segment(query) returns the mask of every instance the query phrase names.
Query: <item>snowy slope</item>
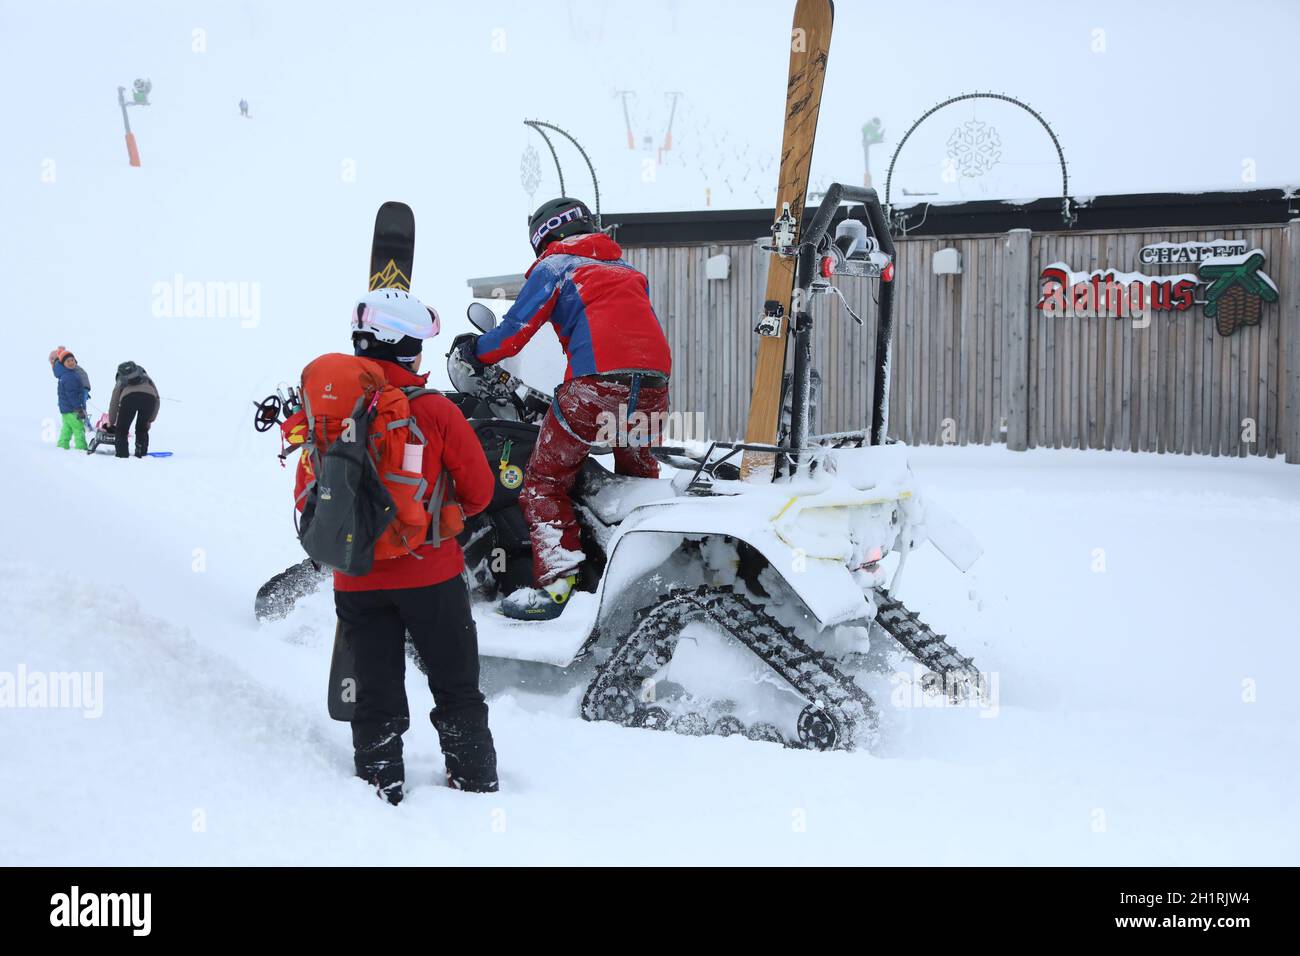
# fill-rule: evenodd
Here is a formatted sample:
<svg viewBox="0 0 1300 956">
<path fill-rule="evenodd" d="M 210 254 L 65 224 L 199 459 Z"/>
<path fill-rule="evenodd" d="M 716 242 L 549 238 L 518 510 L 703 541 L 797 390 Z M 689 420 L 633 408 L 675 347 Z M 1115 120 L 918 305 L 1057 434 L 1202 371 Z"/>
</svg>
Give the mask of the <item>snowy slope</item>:
<svg viewBox="0 0 1300 956">
<path fill-rule="evenodd" d="M 0 670 L 103 672 L 103 716 L 53 709 L 15 709 L 0 716 L 0 841 L 6 863 L 455 862 L 1295 863 L 1300 857 L 1290 799 L 1297 783 L 1291 732 L 1300 713 L 1286 678 L 1297 664 L 1292 549 L 1300 524 L 1300 494 L 1290 470 L 1277 463 L 970 449 L 921 450 L 916 467 L 943 501 L 979 534 L 987 553 L 967 580 L 930 551 L 917 554 L 905 596 L 999 679 L 998 711 L 912 709 L 881 701 L 886 735 L 879 753 L 813 754 L 738 739 L 692 738 L 585 723 L 576 718 L 576 699 L 505 693 L 491 701 L 504 785 L 500 795 L 471 797 L 438 787 L 435 735 L 418 717 L 407 739 L 411 793 L 399 809 L 385 806 L 351 778 L 347 726 L 327 720 L 323 703 L 332 621 L 328 592 L 313 596 L 285 622 L 259 627 L 251 618 L 251 594 L 260 580 L 298 556 L 285 517 L 287 478 L 265 454 L 212 455 L 188 437 L 183 412 L 159 425 L 158 441 L 178 451 L 171 460 L 121 462 L 55 451 L 17 415 L 0 420 L 0 440 L 13 451 L 2 500 L 26 502 L 12 517 L 11 540 L 26 542 L 0 573 Z M 413 668 L 407 682 L 416 715 L 431 703 Z M 1242 680 L 1257 680 L 1257 702 L 1242 703 Z M 1092 572 L 1093 548 L 1105 548 L 1106 572 Z"/>
</svg>

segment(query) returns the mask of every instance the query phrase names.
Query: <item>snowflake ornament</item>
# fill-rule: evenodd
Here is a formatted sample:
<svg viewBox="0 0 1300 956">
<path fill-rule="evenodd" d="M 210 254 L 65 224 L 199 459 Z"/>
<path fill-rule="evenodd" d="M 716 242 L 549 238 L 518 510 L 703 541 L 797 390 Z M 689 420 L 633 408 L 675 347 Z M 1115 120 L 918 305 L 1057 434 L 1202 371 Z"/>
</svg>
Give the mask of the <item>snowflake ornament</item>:
<svg viewBox="0 0 1300 956">
<path fill-rule="evenodd" d="M 521 183 L 531 200 L 541 182 L 540 161 L 539 155 L 533 144 L 527 144 L 521 160 L 520 171 Z"/>
<path fill-rule="evenodd" d="M 970 120 L 954 130 L 947 143 L 947 155 L 961 175 L 968 177 L 977 177 L 988 173 L 1000 159 L 1000 137 L 996 128 L 978 120 Z"/>
</svg>

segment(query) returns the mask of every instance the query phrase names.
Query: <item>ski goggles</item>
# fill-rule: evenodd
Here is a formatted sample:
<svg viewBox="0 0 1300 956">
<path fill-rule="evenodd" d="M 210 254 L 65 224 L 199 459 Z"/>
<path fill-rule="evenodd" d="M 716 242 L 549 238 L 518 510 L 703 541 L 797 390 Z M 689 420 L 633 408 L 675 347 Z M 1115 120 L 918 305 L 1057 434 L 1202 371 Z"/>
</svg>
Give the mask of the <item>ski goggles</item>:
<svg viewBox="0 0 1300 956">
<path fill-rule="evenodd" d="M 427 315 L 427 322 L 413 322 L 411 318 L 364 303 L 353 314 L 352 328 L 354 332 L 366 332 L 389 344 L 397 344 L 405 338 L 415 339 L 421 341 L 435 337 L 440 334 L 440 318 L 436 310 L 427 306 L 423 307 Z"/>
</svg>

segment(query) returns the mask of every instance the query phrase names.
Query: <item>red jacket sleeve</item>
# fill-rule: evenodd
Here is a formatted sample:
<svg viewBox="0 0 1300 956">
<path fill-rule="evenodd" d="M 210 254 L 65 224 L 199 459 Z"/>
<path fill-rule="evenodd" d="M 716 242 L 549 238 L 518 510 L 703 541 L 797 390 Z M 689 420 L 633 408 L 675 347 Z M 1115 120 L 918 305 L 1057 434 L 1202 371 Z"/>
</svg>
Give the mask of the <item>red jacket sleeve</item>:
<svg viewBox="0 0 1300 956">
<path fill-rule="evenodd" d="M 440 471 L 446 470 L 453 481 L 457 497 L 467 518 L 484 510 L 492 500 L 495 487 L 495 478 L 475 432 L 456 406 L 444 397 L 437 396 L 431 401 L 423 403 L 431 414 L 433 427 L 442 438 L 440 449 L 431 448 L 426 452 L 425 477 L 432 483 L 436 481 Z M 431 454 L 437 454 L 437 460 L 430 461 Z"/>
</svg>

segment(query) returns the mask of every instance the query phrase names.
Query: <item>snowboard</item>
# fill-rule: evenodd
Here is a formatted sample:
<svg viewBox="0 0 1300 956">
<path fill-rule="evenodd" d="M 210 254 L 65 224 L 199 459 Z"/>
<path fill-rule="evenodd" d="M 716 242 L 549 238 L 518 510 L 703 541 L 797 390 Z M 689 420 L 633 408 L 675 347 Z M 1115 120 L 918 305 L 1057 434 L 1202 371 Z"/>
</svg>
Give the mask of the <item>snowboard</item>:
<svg viewBox="0 0 1300 956">
<path fill-rule="evenodd" d="M 349 645 L 342 632 L 341 622 L 336 627 L 331 663 L 327 704 L 329 717 L 342 722 L 351 722 L 355 712 L 356 681 L 354 663 Z M 415 647 L 408 632 L 406 636 L 406 657 L 427 677 L 428 669 Z"/>
<path fill-rule="evenodd" d="M 310 559 L 304 559 L 272 577 L 258 589 L 255 599 L 255 616 L 260 621 L 283 619 L 291 612 L 299 599 L 317 590 L 331 577 L 331 572 L 318 569 Z"/>
<path fill-rule="evenodd" d="M 383 203 L 377 213 L 374 226 L 370 259 L 369 290 L 394 288 L 409 292 L 413 262 L 415 235 L 415 224 L 413 212 L 410 207 L 403 203 L 390 201 Z"/>
<path fill-rule="evenodd" d="M 348 644 L 343 635 L 341 622 L 336 625 L 331 662 L 327 703 L 329 715 L 333 720 L 351 722 L 355 709 L 355 686 L 354 661 Z"/>
<path fill-rule="evenodd" d="M 413 210 L 404 203 L 390 201 L 383 204 L 377 212 L 374 226 L 370 258 L 369 289 L 395 288 L 409 292 L 413 265 L 415 226 Z M 332 654 L 327 703 L 330 718 L 341 721 L 351 721 L 355 707 L 355 684 L 354 661 L 340 624 L 336 628 Z"/>
<path fill-rule="evenodd" d="M 784 125 L 775 212 L 774 234 L 782 225 L 796 243 L 806 204 L 806 196 L 834 17 L 833 0 L 797 0 L 793 21 Z M 773 253 L 770 257 L 747 429 L 746 442 L 771 445 L 777 437 L 787 353 L 787 338 L 795 276 L 795 259 Z M 742 463 L 742 478 L 771 467 L 772 455 L 746 451 Z M 782 223 L 788 206 L 788 219 Z"/>
</svg>

